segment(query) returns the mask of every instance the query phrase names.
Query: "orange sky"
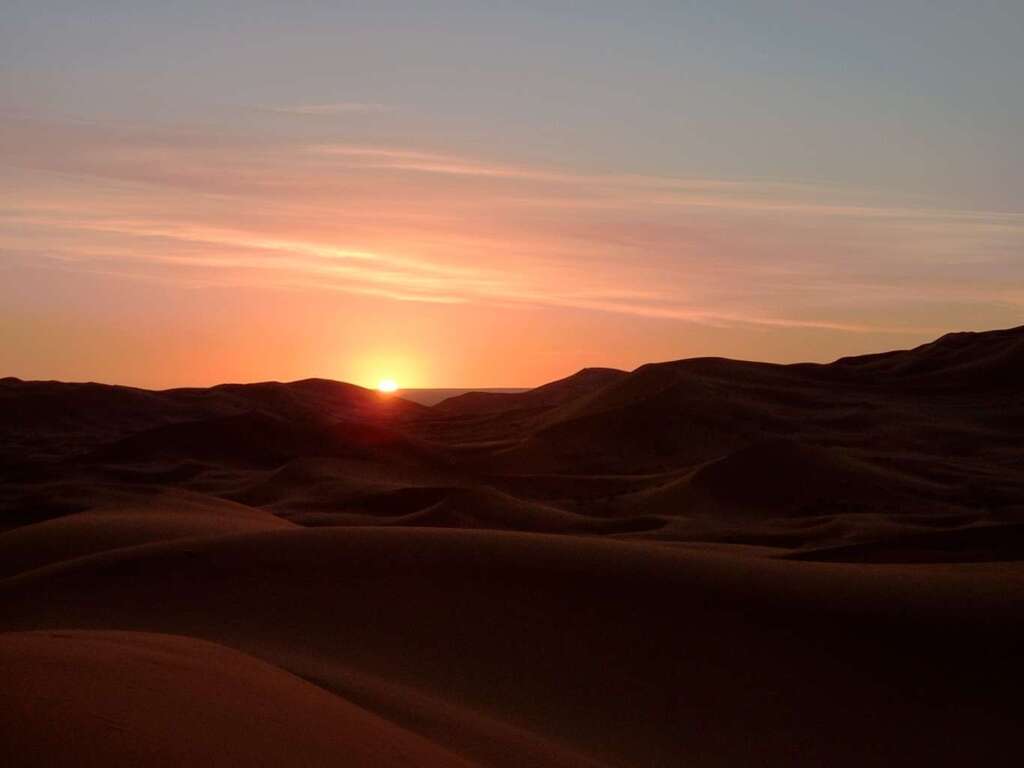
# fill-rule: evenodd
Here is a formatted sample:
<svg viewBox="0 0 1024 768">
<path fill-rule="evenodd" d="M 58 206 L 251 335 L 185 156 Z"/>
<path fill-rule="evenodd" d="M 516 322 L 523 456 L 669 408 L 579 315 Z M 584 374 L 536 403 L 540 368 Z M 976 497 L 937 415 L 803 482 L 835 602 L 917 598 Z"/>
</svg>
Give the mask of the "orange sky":
<svg viewBox="0 0 1024 768">
<path fill-rule="evenodd" d="M 809 185 L 710 181 L 620 173 L 580 173 L 414 149 L 244 139 L 154 128 L 7 120 L 6 131 L 24 150 L 6 172 L 3 239 L 8 295 L 4 313 L 4 372 L 25 377 L 103 380 L 157 386 L 319 375 L 369 384 L 390 375 L 406 386 L 512 386 L 537 384 L 587 365 L 635 366 L 647 361 L 710 354 L 777 360 L 817 359 L 912 344 L 953 328 L 1009 324 L 1023 296 L 1020 284 L 979 278 L 943 258 L 1020 242 L 1020 216 L 863 202 L 856 194 Z"/>
<path fill-rule="evenodd" d="M 450 12 L 443 27 L 410 6 L 400 14 L 249 20 L 243 34 L 227 16 L 194 26 L 143 3 L 136 18 L 52 16 L 26 5 L 8 27 L 4 60 L 12 77 L 0 86 L 0 375 L 114 382 L 154 387 L 323 376 L 370 385 L 387 376 L 407 387 L 531 386 L 594 364 L 630 368 L 645 362 L 708 354 L 776 361 L 814 360 L 913 345 L 949 331 L 1024 323 L 1024 214 L 1013 204 L 1013 160 L 1001 148 L 1006 112 L 978 103 L 970 136 L 933 111 L 982 97 L 951 74 L 921 72 L 915 93 L 944 88 L 942 99 L 894 102 L 882 82 L 825 67 L 829 57 L 855 54 L 834 45 L 795 59 L 781 38 L 764 55 L 785 74 L 769 80 L 749 61 L 745 27 L 715 27 L 721 46 L 680 50 L 659 25 L 679 23 L 678 34 L 708 20 L 640 17 L 635 27 L 621 27 L 610 4 L 587 21 L 515 11 L 500 21 L 520 32 L 502 37 L 496 18 Z M 815 33 L 848 42 L 845 22 L 823 16 Z M 608 64 L 596 41 L 635 54 Z M 1006 70 L 982 59 L 994 88 Z M 272 68 L 260 45 L 279 47 Z M 1001 52 L 991 37 L 986 56 Z"/>
</svg>

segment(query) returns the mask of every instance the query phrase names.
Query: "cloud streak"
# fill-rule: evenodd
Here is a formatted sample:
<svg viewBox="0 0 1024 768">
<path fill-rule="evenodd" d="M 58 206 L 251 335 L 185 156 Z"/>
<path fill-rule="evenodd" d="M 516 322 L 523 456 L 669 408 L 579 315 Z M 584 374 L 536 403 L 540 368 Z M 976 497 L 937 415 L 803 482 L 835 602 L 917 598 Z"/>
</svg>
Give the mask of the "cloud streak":
<svg viewBox="0 0 1024 768">
<path fill-rule="evenodd" d="M 387 112 L 393 108 L 385 104 L 370 102 L 342 101 L 344 102 L 318 103 L 290 105 L 262 106 L 260 109 L 267 112 L 307 116 L 334 116 L 350 114 Z"/>
<path fill-rule="evenodd" d="M 817 329 L 846 334 L 926 333 L 942 325 L 932 306 L 946 297 L 960 301 L 1018 301 L 1020 294 L 1004 290 L 1007 277 L 1023 277 L 1004 257 L 1024 247 L 1024 213 L 956 210 L 859 200 L 863 193 L 785 182 L 677 178 L 545 168 L 420 148 L 356 142 L 265 141 L 136 127 L 60 124 L 43 126 L 23 122 L 3 128 L 14 141 L 0 155 L 16 182 L 0 193 L 0 248 L 67 268 L 180 282 L 273 286 L 299 290 L 336 291 L 406 302 L 544 307 L 726 327 Z M 952 264 L 972 264 L 977 273 L 971 290 L 932 277 L 937 258 Z M 342 114 L 380 105 L 344 102 L 272 108 L 301 115 Z M 836 306 L 859 302 L 865 309 L 856 320 L 827 307 L 821 297 L 837 296 Z M 897 276 L 890 286 L 864 279 L 867 272 Z M 880 301 L 894 310 L 877 321 L 870 314 Z M 897 311 L 900 301 L 921 309 L 917 314 Z"/>
</svg>

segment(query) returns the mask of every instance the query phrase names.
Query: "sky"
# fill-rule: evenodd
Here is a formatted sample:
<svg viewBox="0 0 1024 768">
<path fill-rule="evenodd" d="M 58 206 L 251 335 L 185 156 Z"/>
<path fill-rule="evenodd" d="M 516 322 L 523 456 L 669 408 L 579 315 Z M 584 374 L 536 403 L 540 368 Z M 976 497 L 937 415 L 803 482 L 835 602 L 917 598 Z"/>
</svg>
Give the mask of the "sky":
<svg viewBox="0 0 1024 768">
<path fill-rule="evenodd" d="M 627 2 L 283 2 L 5 0 L 0 10 L 0 374 L 29 379 L 91 380 L 156 388 L 319 376 L 370 385 L 389 377 L 406 387 L 532 387 L 590 365 L 633 369 L 646 362 L 709 355 L 780 362 L 814 360 L 913 346 L 951 331 L 1024 325 L 1024 3 L 979 0 Z"/>
</svg>

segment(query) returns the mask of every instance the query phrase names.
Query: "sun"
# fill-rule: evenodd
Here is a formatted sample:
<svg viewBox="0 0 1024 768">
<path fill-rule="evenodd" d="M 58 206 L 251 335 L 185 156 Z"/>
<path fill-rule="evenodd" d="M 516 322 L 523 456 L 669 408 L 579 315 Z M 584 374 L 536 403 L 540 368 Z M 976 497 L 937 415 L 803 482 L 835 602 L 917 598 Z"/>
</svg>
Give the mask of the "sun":
<svg viewBox="0 0 1024 768">
<path fill-rule="evenodd" d="M 397 382 L 393 379 L 389 378 L 384 378 L 379 381 L 377 387 L 378 391 L 385 393 L 392 393 L 398 390 Z"/>
</svg>

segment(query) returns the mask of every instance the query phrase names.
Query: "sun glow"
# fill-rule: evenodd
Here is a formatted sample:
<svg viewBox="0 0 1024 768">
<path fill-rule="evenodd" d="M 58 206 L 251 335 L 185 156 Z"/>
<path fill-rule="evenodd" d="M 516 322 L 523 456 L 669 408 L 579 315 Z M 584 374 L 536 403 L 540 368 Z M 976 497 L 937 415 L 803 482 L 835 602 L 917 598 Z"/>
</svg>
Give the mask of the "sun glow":
<svg viewBox="0 0 1024 768">
<path fill-rule="evenodd" d="M 398 387 L 397 383 L 394 379 L 386 378 L 380 380 L 377 385 L 378 392 L 387 393 L 392 393 L 397 391 Z"/>
</svg>

